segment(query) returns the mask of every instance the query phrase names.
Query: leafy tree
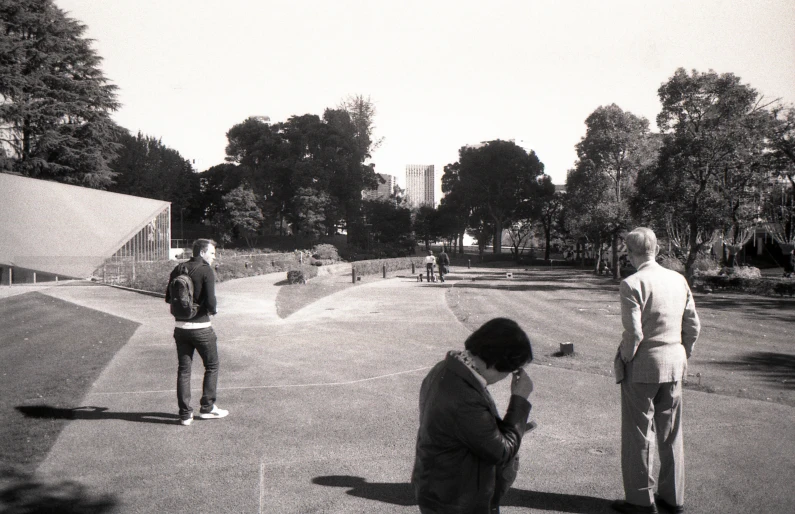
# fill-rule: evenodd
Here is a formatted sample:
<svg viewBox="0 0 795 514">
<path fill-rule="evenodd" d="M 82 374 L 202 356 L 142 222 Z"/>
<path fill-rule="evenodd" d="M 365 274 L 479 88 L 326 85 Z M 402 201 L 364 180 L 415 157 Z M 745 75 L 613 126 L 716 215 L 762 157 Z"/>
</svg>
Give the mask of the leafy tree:
<svg viewBox="0 0 795 514">
<path fill-rule="evenodd" d="M 628 199 L 632 195 L 638 171 L 656 157 L 656 150 L 653 145 L 655 140 L 649 136 L 648 120 L 625 111 L 615 104 L 599 107 L 586 118 L 587 133 L 576 146 L 579 161 L 589 163 L 577 169 L 594 175 L 589 179 L 590 187 L 601 188 L 599 208 L 606 224 L 605 228 L 611 235 L 613 275 L 617 280 L 620 275 L 618 260 L 618 239 L 621 233 L 629 229 L 632 222 Z"/>
<path fill-rule="evenodd" d="M 786 108 L 779 106 L 773 109 L 770 139 L 770 143 L 773 161 L 772 168 L 778 176 L 788 181 L 791 186 L 795 189 L 795 106 L 792 105 Z"/>
<path fill-rule="evenodd" d="M 294 212 L 293 233 L 298 234 L 303 234 L 312 238 L 316 238 L 327 233 L 326 221 L 326 210 L 331 200 L 329 194 L 326 192 L 307 187 L 303 187 L 298 189 L 292 201 L 294 206 Z"/>
<path fill-rule="evenodd" d="M 459 150 L 459 162 L 449 167 L 457 173 L 455 180 L 449 180 L 449 186 L 459 199 L 460 204 L 469 206 L 472 212 L 480 209 L 480 215 L 487 214 L 490 218 L 489 224 L 493 230 L 493 253 L 501 253 L 502 231 L 516 220 L 523 205 L 536 194 L 538 176 L 543 174 L 544 166 L 533 151 L 528 153 L 513 142 L 496 140 L 477 148 L 471 147 L 464 147 Z"/>
<path fill-rule="evenodd" d="M 346 112 L 349 116 L 354 128 L 353 134 L 360 162 L 364 162 L 364 160 L 371 157 L 371 153 L 383 143 L 384 138 L 373 139 L 375 126 L 374 123 L 376 112 L 375 106 L 369 96 L 365 98 L 362 94 L 358 94 L 349 96 L 340 103 L 336 110 Z"/>
<path fill-rule="evenodd" d="M 253 240 L 263 220 L 262 212 L 257 205 L 256 196 L 246 184 L 242 184 L 223 196 L 224 209 L 214 217 L 213 223 L 221 232 L 221 238 L 223 242 L 230 242 L 233 237 L 244 238 L 249 247 L 253 247 Z"/>
<path fill-rule="evenodd" d="M 434 221 L 434 232 L 445 241 L 451 252 L 457 244 L 459 235 L 465 230 L 465 224 L 461 223 L 460 217 L 453 206 L 447 203 L 441 203 L 436 210 L 436 215 Z"/>
<path fill-rule="evenodd" d="M 550 261 L 550 249 L 552 237 L 555 232 L 560 219 L 560 215 L 563 208 L 563 197 L 561 193 L 555 191 L 555 186 L 551 183 L 551 178 L 545 175 L 540 181 L 539 186 L 540 193 L 537 195 L 538 203 L 538 223 L 541 227 L 543 231 L 545 239 L 545 254 L 544 259 Z"/>
<path fill-rule="evenodd" d="M 0 132 L 3 141 L 13 151 L 5 160 L 4 166 L 25 175 L 103 189 L 111 185 L 114 174 L 109 164 L 115 156 L 117 127 L 110 118 L 110 113 L 118 108 L 116 89 L 104 76 L 99 67 L 101 59 L 91 47 L 91 40 L 83 38 L 86 27 L 68 16 L 50 0 L 0 0 L 0 122 L 4 128 Z"/>
<path fill-rule="evenodd" d="M 107 189 L 115 192 L 169 201 L 172 203 L 172 217 L 181 216 L 190 221 L 199 222 L 202 218 L 202 211 L 200 195 L 200 177 L 194 171 L 190 162 L 182 157 L 179 152 L 164 145 L 162 141 L 151 136 L 144 136 L 140 131 L 135 137 L 125 131 L 120 134 L 119 141 L 121 145 L 116 158 L 109 164 L 116 175 L 115 183 Z"/>
<path fill-rule="evenodd" d="M 440 208 L 448 212 L 455 220 L 455 230 L 452 236 L 457 237 L 458 254 L 463 255 L 463 237 L 466 231 L 469 219 L 473 210 L 472 203 L 472 199 L 467 197 L 463 187 L 459 186 L 460 178 L 459 174 L 460 168 L 460 163 L 456 162 L 445 166 L 441 181 L 442 191 L 444 195 L 440 203 Z"/>
<path fill-rule="evenodd" d="M 769 230 L 775 239 L 786 253 L 795 247 L 795 105 L 784 108 L 778 106 L 773 109 L 770 140 L 772 164 L 771 166 L 778 180 L 771 184 L 768 188 L 765 200 L 765 212 Z"/>
<path fill-rule="evenodd" d="M 487 211 L 485 207 L 480 206 L 472 210 L 467 223 L 467 233 L 477 241 L 480 260 L 482 261 L 487 241 L 492 238 L 495 232 L 492 216 Z"/>
<path fill-rule="evenodd" d="M 610 223 L 611 213 L 608 207 L 611 203 L 609 197 L 611 191 L 608 178 L 597 171 L 591 161 L 578 160 L 573 169 L 568 171 L 566 185 L 566 195 L 564 201 L 565 216 L 567 230 L 576 236 L 581 243 L 593 245 L 595 254 L 594 271 L 600 268 L 603 244 L 611 239 Z"/>
<path fill-rule="evenodd" d="M 685 267 L 687 276 L 692 277 L 693 265 L 699 252 L 713 241 L 715 234 L 732 232 L 736 237 L 751 221 L 752 210 L 744 207 L 754 200 L 753 192 L 765 176 L 765 137 L 769 127 L 769 115 L 755 90 L 730 73 L 720 75 L 712 71 L 703 74 L 694 70 L 691 75 L 681 68 L 658 91 L 663 108 L 656 121 L 663 134 L 663 143 L 656 165 L 642 170 L 638 177 L 638 194 L 633 201 L 636 214 L 652 219 L 659 226 L 666 226 L 673 239 L 680 238 L 687 253 Z"/>
<path fill-rule="evenodd" d="M 426 250 L 430 249 L 430 241 L 437 236 L 435 228 L 436 211 L 434 208 L 427 205 L 422 205 L 414 211 L 413 229 L 417 239 L 424 241 L 425 247 Z"/>
<path fill-rule="evenodd" d="M 373 115 L 375 110 L 369 111 L 360 109 L 354 112 L 357 118 L 352 118 L 348 111 L 342 110 L 327 109 L 324 114 L 324 121 L 337 132 L 336 149 L 339 157 L 335 163 L 332 177 L 330 181 L 330 191 L 340 209 L 339 214 L 345 221 L 345 225 L 350 225 L 354 220 L 358 220 L 361 212 L 361 192 L 366 189 L 376 189 L 378 181 L 373 164 L 364 164 L 365 160 L 370 157 L 369 152 L 372 146 L 370 138 L 371 120 L 364 115 Z"/>
<path fill-rule="evenodd" d="M 375 242 L 383 244 L 396 244 L 400 246 L 407 246 L 411 240 L 412 231 L 411 212 L 409 208 L 387 200 L 368 200 L 363 202 L 363 210 L 367 224 L 371 226 L 370 234 Z"/>
<path fill-rule="evenodd" d="M 316 115 L 292 116 L 287 122 L 270 124 L 256 118 L 250 118 L 232 127 L 228 133 L 227 160 L 239 165 L 249 177 L 253 190 L 263 202 L 266 212 L 273 212 L 281 226 L 284 219 L 300 228 L 304 224 L 310 190 L 323 199 L 322 205 L 313 202 L 312 211 L 314 216 L 322 212 L 327 233 L 333 234 L 341 223 L 349 224 L 360 217 L 361 190 L 375 187 L 377 179 L 372 165 L 362 164 L 367 155 L 362 150 L 361 134 L 346 111 L 327 109 L 322 119 Z M 312 233 L 319 225 L 313 222 Z"/>
<path fill-rule="evenodd" d="M 199 174 L 200 188 L 199 204 L 201 208 L 201 221 L 210 223 L 225 210 L 225 202 L 223 198 L 229 192 L 245 183 L 248 184 L 249 178 L 244 167 L 229 163 L 225 163 L 214 166 Z"/>
</svg>

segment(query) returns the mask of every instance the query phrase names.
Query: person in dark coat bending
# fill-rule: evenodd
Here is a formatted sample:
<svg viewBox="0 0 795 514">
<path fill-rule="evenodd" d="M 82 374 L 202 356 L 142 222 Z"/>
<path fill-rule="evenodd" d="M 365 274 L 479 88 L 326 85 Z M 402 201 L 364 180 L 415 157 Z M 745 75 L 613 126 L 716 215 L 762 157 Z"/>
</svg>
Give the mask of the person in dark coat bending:
<svg viewBox="0 0 795 514">
<path fill-rule="evenodd" d="M 515 479 L 518 468 L 517 455 L 531 408 L 528 398 L 533 389 L 533 383 L 522 367 L 533 360 L 530 339 L 515 321 L 504 318 L 494 318 L 469 335 L 463 351 L 450 351 L 444 360 L 434 366 L 422 383 L 419 402 L 420 419 L 412 481 L 420 511 L 424 514 L 498 514 L 500 500 Z M 495 383 L 513 374 L 509 405 L 505 416 L 501 419 L 487 386 Z"/>
</svg>

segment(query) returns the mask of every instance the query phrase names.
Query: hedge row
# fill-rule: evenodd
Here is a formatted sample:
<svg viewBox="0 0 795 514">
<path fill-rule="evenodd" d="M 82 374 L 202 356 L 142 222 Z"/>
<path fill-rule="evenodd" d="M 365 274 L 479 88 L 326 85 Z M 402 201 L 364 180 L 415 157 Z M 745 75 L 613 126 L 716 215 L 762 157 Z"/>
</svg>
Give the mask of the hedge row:
<svg viewBox="0 0 795 514">
<path fill-rule="evenodd" d="M 364 261 L 357 261 L 352 263 L 352 268 L 358 276 L 381 274 L 385 265 L 386 271 L 391 272 L 410 269 L 413 262 L 416 269 L 425 270 L 424 257 L 398 257 L 400 258 L 370 260 Z"/>
<path fill-rule="evenodd" d="M 784 295 L 791 296 L 795 295 L 795 280 L 782 280 L 766 278 L 744 278 L 733 276 L 728 276 L 719 275 L 715 276 L 701 276 L 696 278 L 696 286 L 705 286 L 714 289 L 722 289 L 739 290 L 747 293 L 772 296 L 779 295 Z"/>
<path fill-rule="evenodd" d="M 219 256 L 214 265 L 219 282 L 240 278 L 278 272 L 286 272 L 294 270 L 301 271 L 306 279 L 318 276 L 318 268 L 307 263 L 300 264 L 294 253 L 283 254 L 225 255 Z M 168 278 L 178 261 L 169 261 L 137 262 L 133 266 L 132 262 L 110 264 L 98 270 L 97 279 L 106 283 L 147 291 L 159 293 L 164 293 L 168 284 Z"/>
</svg>

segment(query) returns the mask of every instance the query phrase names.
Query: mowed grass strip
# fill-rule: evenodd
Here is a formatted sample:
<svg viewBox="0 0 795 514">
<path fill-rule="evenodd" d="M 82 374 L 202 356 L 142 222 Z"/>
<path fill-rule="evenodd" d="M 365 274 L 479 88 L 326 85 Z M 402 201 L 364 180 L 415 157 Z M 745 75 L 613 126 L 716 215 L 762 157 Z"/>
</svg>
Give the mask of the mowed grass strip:
<svg viewBox="0 0 795 514">
<path fill-rule="evenodd" d="M 493 317 L 502 316 L 516 320 L 529 335 L 533 345 L 534 363 L 609 376 L 613 374 L 613 360 L 623 332 L 618 284 L 606 277 L 600 277 L 574 270 L 548 270 L 534 268 L 514 273 L 511 280 L 500 274 L 472 274 L 471 282 L 460 282 L 447 291 L 446 300 L 459 321 L 472 330 Z M 795 299 L 752 296 L 738 293 L 705 294 L 695 293 L 695 302 L 703 328 L 688 365 L 686 387 L 707 392 L 773 402 L 795 406 L 795 338 L 792 333 L 795 316 Z M 559 356 L 560 343 L 574 343 L 574 355 Z"/>
<path fill-rule="evenodd" d="M 40 417 L 26 417 L 19 408 L 42 406 L 63 409 L 79 408 L 82 398 L 114 355 L 132 336 L 139 324 L 128 320 L 76 305 L 36 292 L 0 299 L 0 360 L 3 364 L 0 374 L 0 416 L 4 420 L 0 425 L 0 471 L 18 476 L 30 475 L 45 457 L 69 419 Z"/>
</svg>

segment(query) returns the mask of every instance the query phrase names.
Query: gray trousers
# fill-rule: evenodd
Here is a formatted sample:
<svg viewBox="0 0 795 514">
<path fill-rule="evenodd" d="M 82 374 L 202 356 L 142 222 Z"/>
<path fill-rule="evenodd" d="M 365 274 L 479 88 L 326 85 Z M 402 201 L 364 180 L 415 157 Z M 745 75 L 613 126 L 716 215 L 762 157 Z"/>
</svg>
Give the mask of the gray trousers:
<svg viewBox="0 0 795 514">
<path fill-rule="evenodd" d="M 658 384 L 634 383 L 625 379 L 621 382 L 622 404 L 622 435 L 621 454 L 623 481 L 626 499 L 629 503 L 645 506 L 651 505 L 654 501 L 655 478 L 651 475 L 654 461 L 654 433 L 656 433 L 656 444 L 660 460 L 658 494 L 667 502 L 673 505 L 684 505 L 685 475 L 682 426 L 682 394 L 681 382 L 671 382 Z"/>
</svg>

